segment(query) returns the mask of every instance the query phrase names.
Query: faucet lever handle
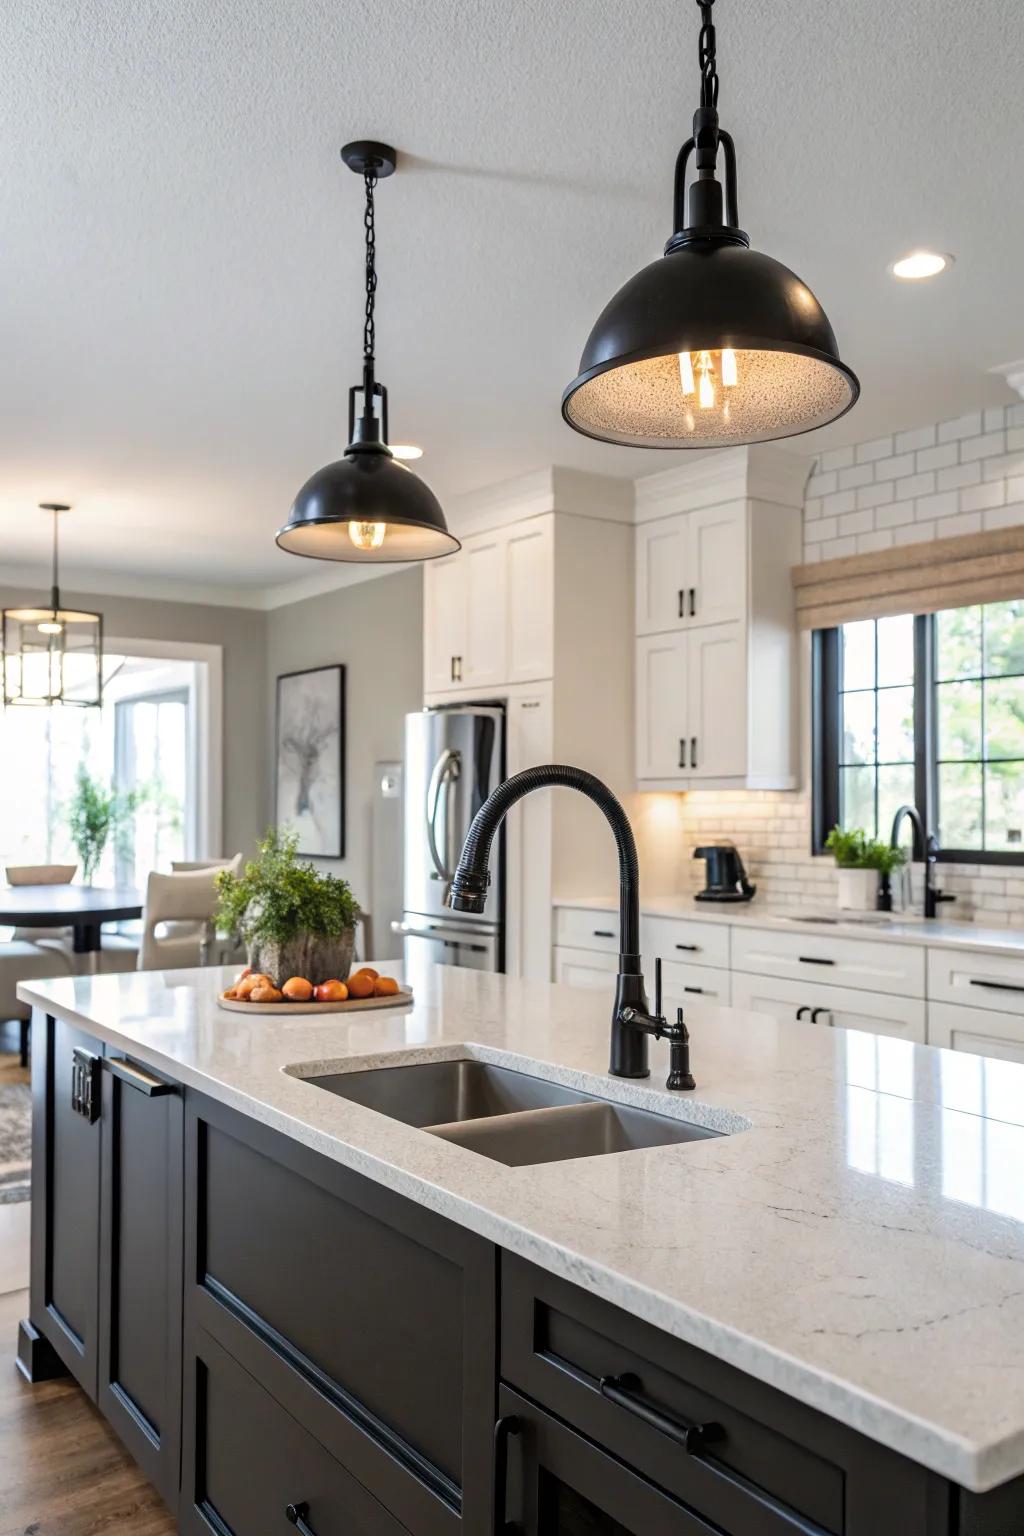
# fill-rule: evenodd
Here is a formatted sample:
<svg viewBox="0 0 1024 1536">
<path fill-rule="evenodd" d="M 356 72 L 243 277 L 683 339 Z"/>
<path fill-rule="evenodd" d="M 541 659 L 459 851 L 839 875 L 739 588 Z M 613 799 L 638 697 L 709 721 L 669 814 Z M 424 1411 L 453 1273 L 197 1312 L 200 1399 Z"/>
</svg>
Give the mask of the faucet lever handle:
<svg viewBox="0 0 1024 1536">
<path fill-rule="evenodd" d="M 655 1000 L 654 1015 L 660 1020 L 662 1016 L 662 960 L 658 956 L 655 961 Z"/>
</svg>

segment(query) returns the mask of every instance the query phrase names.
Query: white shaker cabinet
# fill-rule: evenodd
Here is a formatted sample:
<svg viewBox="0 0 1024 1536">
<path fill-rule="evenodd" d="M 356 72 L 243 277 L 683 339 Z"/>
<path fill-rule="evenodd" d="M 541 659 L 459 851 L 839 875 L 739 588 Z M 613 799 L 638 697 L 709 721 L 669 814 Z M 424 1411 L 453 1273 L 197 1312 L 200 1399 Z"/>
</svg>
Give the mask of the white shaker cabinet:
<svg viewBox="0 0 1024 1536">
<path fill-rule="evenodd" d="M 746 635 L 743 624 L 728 624 L 680 633 L 640 637 L 637 643 L 636 694 L 637 776 L 643 789 L 645 780 L 673 781 L 676 788 L 697 787 L 704 781 L 743 778 L 747 770 Z"/>
<path fill-rule="evenodd" d="M 746 612 L 747 567 L 746 510 L 744 502 L 734 502 L 658 519 L 638 525 L 636 544 L 636 593 L 637 633 L 641 635 L 741 620 Z"/>
<path fill-rule="evenodd" d="M 467 633 L 466 597 L 467 568 L 464 556 L 460 553 L 427 563 L 424 567 L 424 596 L 425 614 L 424 637 L 424 685 L 427 694 L 449 690 L 462 685 Z"/>
<path fill-rule="evenodd" d="M 465 649 L 461 680 L 463 684 L 476 690 L 497 685 L 507 680 L 507 638 L 506 627 L 507 589 L 507 540 L 505 529 L 466 540 L 462 551 L 455 558 L 463 562 L 465 570 L 463 599 L 465 618 Z"/>
</svg>

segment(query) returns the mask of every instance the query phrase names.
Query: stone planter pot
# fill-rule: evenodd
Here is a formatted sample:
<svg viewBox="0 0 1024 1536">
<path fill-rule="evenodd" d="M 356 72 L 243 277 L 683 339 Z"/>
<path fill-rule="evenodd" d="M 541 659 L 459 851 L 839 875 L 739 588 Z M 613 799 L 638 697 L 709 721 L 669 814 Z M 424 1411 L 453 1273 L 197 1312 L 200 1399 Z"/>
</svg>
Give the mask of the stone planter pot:
<svg viewBox="0 0 1024 1536">
<path fill-rule="evenodd" d="M 304 977 L 315 985 L 330 979 L 346 980 L 351 968 L 354 950 L 355 928 L 348 928 L 335 938 L 309 934 L 301 935 L 285 943 L 266 941 L 254 941 L 248 945 L 248 962 L 252 969 L 270 976 L 278 986 L 294 976 Z"/>
<path fill-rule="evenodd" d="M 880 882 L 879 871 L 871 869 L 860 869 L 838 868 L 838 905 L 841 910 L 872 912 L 877 911 Z"/>
</svg>

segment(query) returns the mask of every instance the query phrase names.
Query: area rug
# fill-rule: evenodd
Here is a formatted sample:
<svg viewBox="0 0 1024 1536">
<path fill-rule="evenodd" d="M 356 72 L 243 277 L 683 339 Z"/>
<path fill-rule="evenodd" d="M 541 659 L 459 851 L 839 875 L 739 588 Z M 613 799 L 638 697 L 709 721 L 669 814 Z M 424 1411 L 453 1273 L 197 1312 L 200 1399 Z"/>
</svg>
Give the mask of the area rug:
<svg viewBox="0 0 1024 1536">
<path fill-rule="evenodd" d="M 31 1121 L 31 1089 L 27 1083 L 16 1082 L 0 1085 L 0 1205 L 25 1201 L 30 1198 Z"/>
</svg>

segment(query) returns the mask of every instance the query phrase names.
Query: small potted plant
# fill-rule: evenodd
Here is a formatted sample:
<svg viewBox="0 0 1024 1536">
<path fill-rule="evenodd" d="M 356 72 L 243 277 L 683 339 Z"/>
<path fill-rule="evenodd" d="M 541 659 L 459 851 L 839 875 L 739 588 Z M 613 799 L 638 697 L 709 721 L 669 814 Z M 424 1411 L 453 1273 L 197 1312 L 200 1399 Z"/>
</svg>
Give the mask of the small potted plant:
<svg viewBox="0 0 1024 1536">
<path fill-rule="evenodd" d="M 843 829 L 836 825 L 828 835 L 824 847 L 834 855 L 839 877 L 838 907 L 842 910 L 873 911 L 878 909 L 882 875 L 888 877 L 906 861 L 904 852 L 881 841 L 868 838 L 863 829 Z"/>
<path fill-rule="evenodd" d="M 258 846 L 257 856 L 237 875 L 226 869 L 217 875 L 219 902 L 215 920 L 221 930 L 240 934 L 246 945 L 250 968 L 271 977 L 279 987 L 291 977 L 304 977 L 315 983 L 334 978 L 344 980 L 350 972 L 354 949 L 355 925 L 360 909 L 346 880 L 317 871 L 313 864 L 297 858 L 297 836 L 270 829 Z"/>
<path fill-rule="evenodd" d="M 85 764 L 80 762 L 77 770 L 75 791 L 67 807 L 66 817 L 70 838 L 79 858 L 84 883 L 91 886 L 110 836 L 122 829 L 142 802 L 144 795 L 138 791 L 124 792 L 108 789 L 91 776 Z"/>
</svg>

